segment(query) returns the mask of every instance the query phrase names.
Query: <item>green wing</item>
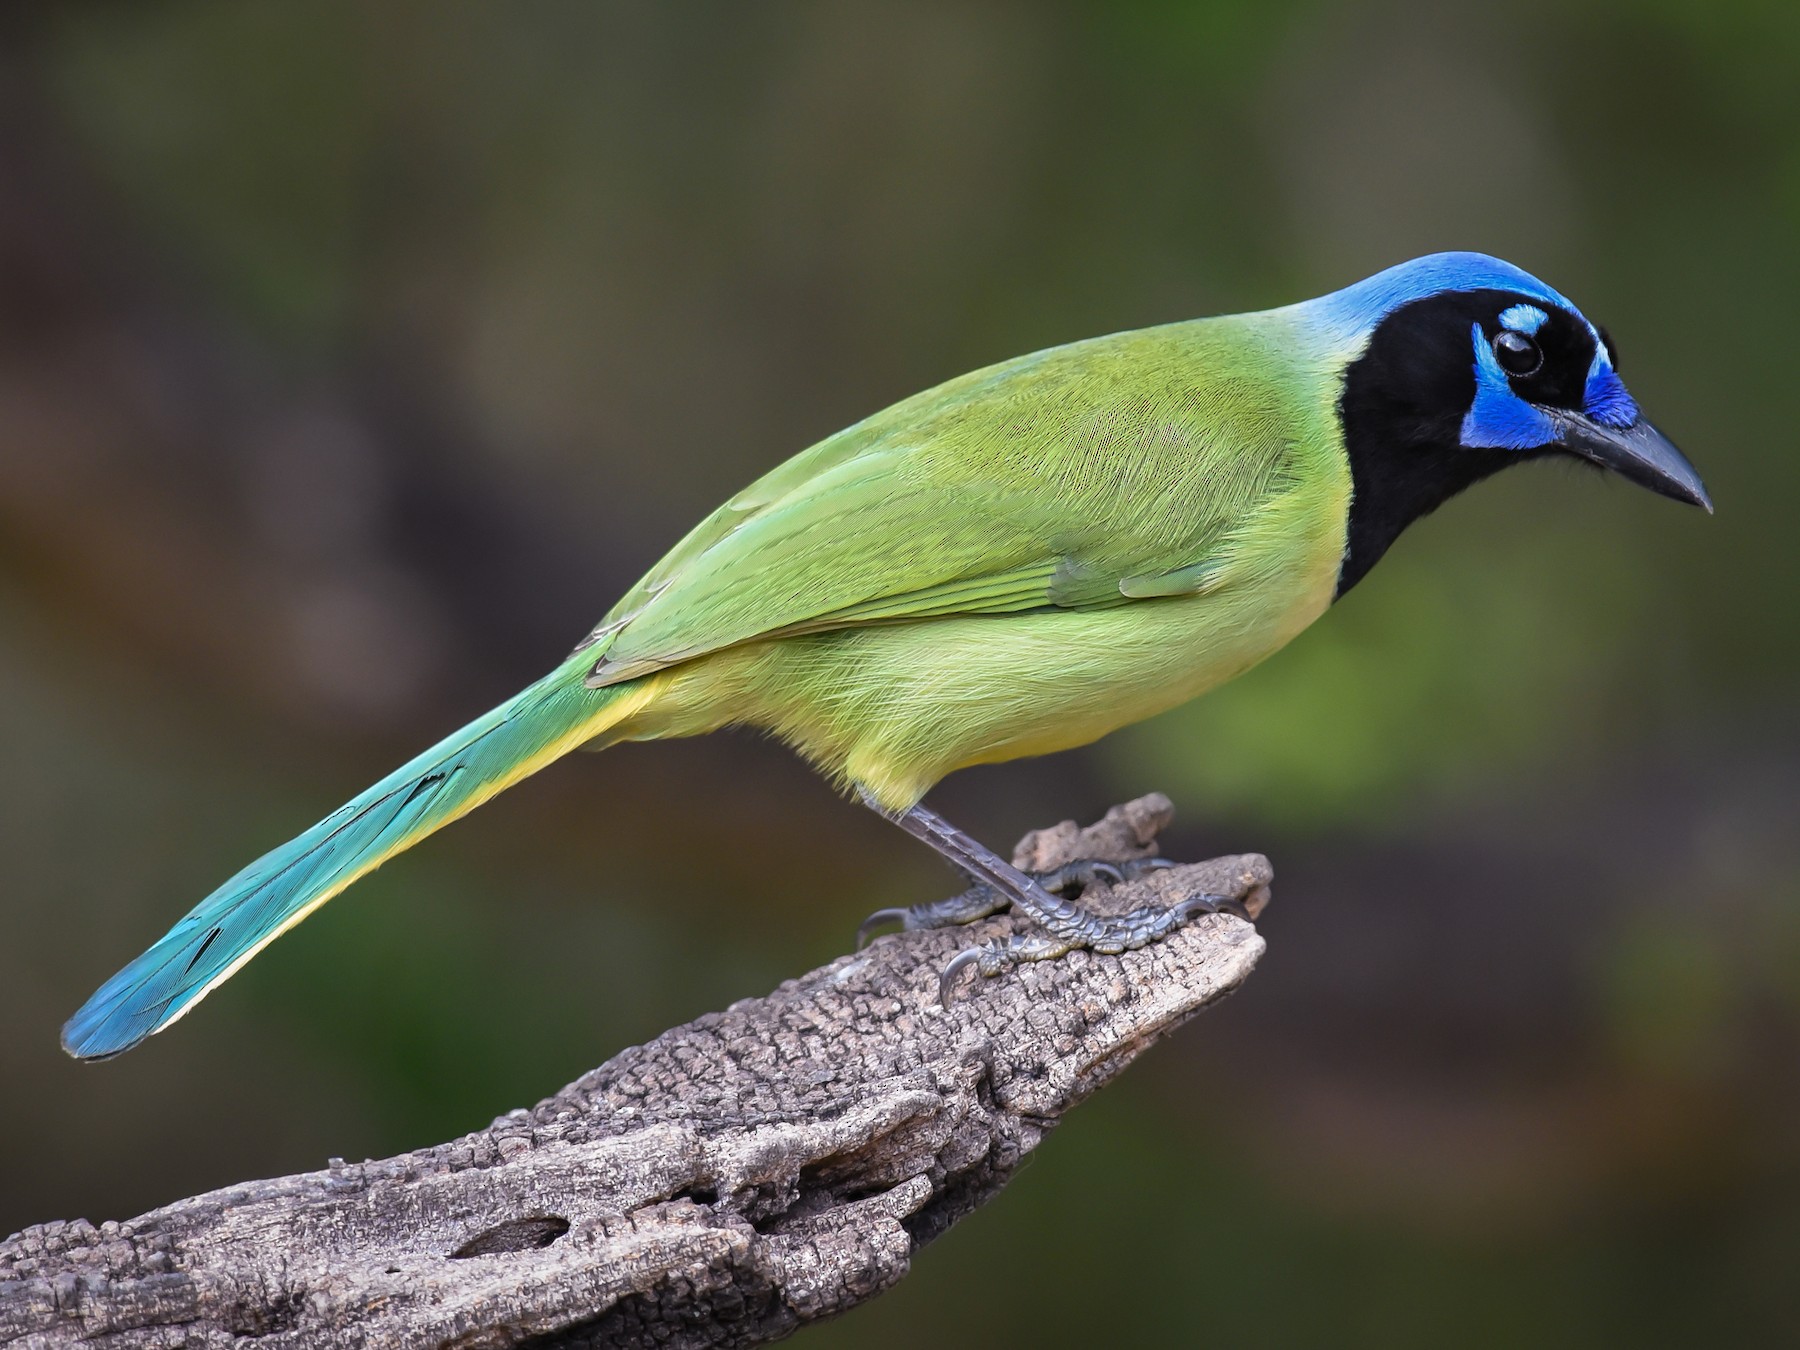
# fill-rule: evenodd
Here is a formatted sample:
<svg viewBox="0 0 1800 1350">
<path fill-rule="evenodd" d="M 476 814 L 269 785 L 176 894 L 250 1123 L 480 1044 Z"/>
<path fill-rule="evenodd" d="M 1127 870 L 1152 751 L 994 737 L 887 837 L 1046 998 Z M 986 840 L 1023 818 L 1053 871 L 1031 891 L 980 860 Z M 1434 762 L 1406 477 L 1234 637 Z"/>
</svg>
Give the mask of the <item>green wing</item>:
<svg viewBox="0 0 1800 1350">
<path fill-rule="evenodd" d="M 615 684 L 743 642 L 764 637 L 935 617 L 1105 606 L 1218 588 L 1229 582 L 1232 538 L 1296 470 L 1280 375 L 1263 346 L 1210 321 L 1094 339 L 981 370 L 897 405 L 784 463 L 705 520 L 619 603 L 590 639 L 601 654 L 588 683 Z"/>
</svg>

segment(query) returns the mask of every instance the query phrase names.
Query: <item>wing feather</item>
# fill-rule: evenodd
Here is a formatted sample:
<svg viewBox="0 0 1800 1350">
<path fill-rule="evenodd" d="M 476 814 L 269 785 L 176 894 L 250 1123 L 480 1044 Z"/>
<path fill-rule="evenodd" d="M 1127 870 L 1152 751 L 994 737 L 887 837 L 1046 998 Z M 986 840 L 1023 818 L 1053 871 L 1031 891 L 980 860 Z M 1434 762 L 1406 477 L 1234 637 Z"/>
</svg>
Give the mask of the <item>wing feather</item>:
<svg viewBox="0 0 1800 1350">
<path fill-rule="evenodd" d="M 1292 473 L 1272 385 L 1226 359 L 1208 364 L 1192 337 L 1201 325 L 1176 325 L 1081 343 L 978 372 L 897 405 L 789 461 L 709 516 L 628 594 L 589 639 L 597 648 L 590 686 L 615 684 L 754 639 L 956 615 L 1004 615 L 1036 609 L 1108 606 L 1218 589 L 1229 574 L 1232 536 Z"/>
</svg>

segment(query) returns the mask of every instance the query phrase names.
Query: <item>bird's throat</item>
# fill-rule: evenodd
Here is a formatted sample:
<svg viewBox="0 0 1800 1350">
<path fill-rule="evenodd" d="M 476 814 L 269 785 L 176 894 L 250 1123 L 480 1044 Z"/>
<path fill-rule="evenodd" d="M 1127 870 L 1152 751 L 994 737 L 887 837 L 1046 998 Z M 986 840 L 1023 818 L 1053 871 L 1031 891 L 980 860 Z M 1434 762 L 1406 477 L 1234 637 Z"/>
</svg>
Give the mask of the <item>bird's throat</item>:
<svg viewBox="0 0 1800 1350">
<path fill-rule="evenodd" d="M 1493 299 L 1483 291 L 1436 296 L 1401 308 L 1378 325 L 1363 352 L 1345 370 L 1337 410 L 1352 483 L 1345 552 L 1335 593 L 1340 598 L 1368 572 L 1406 527 L 1475 483 L 1512 464 L 1537 457 L 1538 452 L 1463 446 L 1460 425 L 1475 396 L 1474 372 L 1467 353 L 1470 314 Z"/>
<path fill-rule="evenodd" d="M 1345 553 L 1334 598 L 1341 598 L 1369 571 L 1406 527 L 1475 483 L 1531 454 L 1505 450 L 1464 448 L 1458 444 L 1432 445 L 1405 440 L 1401 428 L 1347 422 L 1344 430 L 1352 480 Z"/>
</svg>

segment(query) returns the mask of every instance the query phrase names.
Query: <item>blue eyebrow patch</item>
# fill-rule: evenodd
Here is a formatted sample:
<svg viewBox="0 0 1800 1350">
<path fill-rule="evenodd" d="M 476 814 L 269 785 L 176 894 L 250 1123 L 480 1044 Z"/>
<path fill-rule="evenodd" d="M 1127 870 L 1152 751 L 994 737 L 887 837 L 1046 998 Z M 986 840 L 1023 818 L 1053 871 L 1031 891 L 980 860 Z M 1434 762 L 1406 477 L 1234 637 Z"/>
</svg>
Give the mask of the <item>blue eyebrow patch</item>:
<svg viewBox="0 0 1800 1350">
<path fill-rule="evenodd" d="M 1519 304 L 1508 308 L 1498 316 L 1500 324 L 1507 329 L 1529 336 L 1535 334 L 1548 320 L 1548 314 L 1543 310 L 1533 305 Z"/>
</svg>

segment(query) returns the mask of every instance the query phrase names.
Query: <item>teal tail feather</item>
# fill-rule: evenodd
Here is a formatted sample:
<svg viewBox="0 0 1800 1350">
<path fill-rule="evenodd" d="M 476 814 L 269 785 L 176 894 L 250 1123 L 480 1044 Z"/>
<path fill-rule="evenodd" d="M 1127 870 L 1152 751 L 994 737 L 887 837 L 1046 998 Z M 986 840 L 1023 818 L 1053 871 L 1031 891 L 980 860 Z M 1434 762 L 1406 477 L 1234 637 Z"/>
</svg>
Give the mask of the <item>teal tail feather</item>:
<svg viewBox="0 0 1800 1350">
<path fill-rule="evenodd" d="M 79 1059 L 103 1059 L 123 1053 L 183 1016 L 262 948 L 368 871 L 625 716 L 647 691 L 627 685 L 595 691 L 582 683 L 593 656 L 586 652 L 406 764 L 302 834 L 251 864 L 209 895 L 159 941 L 107 982 L 65 1025 L 61 1039 L 66 1051 Z"/>
</svg>

